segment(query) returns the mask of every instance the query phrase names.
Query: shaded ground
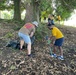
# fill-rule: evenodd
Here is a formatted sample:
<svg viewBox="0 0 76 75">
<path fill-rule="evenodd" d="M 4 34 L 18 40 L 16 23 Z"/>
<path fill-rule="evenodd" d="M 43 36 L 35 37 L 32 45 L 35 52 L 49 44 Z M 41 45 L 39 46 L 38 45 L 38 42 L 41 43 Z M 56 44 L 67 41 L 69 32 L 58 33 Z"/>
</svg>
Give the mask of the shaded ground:
<svg viewBox="0 0 76 75">
<path fill-rule="evenodd" d="M 27 55 L 27 51 L 26 49 L 22 51 L 20 51 L 16 49 L 14 49 L 10 47 L 8 48 L 9 47 L 5 47 L 8 40 L 10 40 L 9 38 L 13 35 L 14 36 L 10 39 L 16 39 L 17 37 L 17 31 L 12 30 L 15 28 L 13 27 L 18 25 L 12 23 L 11 25 L 11 23 L 3 22 L 4 23 L 0 23 L 0 75 L 76 75 L 76 28 L 69 27 L 63 26 L 59 26 L 59 27 L 64 34 L 65 36 L 65 41 L 63 47 L 64 52 L 64 56 L 65 60 L 62 61 L 55 58 L 51 58 L 50 56 L 49 47 L 46 43 L 46 41 L 44 39 L 41 41 L 40 42 L 36 41 L 35 45 L 34 43 L 34 48 L 32 48 L 32 51 L 33 57 L 30 57 L 30 59 Z M 12 32 L 12 35 L 11 34 Z"/>
</svg>

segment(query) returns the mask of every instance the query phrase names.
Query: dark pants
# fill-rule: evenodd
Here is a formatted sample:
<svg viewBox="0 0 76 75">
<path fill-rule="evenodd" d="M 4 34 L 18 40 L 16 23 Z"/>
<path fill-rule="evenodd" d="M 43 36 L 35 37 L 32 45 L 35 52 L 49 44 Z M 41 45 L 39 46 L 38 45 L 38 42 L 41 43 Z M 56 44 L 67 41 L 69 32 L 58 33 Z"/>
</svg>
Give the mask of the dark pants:
<svg viewBox="0 0 76 75">
<path fill-rule="evenodd" d="M 63 42 L 64 42 L 64 38 L 59 38 L 61 39 L 56 39 L 55 44 L 53 45 L 58 46 L 62 46 Z"/>
</svg>

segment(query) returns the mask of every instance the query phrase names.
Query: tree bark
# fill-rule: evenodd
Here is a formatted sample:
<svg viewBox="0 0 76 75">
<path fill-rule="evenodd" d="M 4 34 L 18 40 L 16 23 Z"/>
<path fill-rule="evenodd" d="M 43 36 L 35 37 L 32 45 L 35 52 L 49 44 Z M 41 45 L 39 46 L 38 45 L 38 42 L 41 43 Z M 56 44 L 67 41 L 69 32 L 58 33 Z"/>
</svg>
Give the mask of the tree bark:
<svg viewBox="0 0 76 75">
<path fill-rule="evenodd" d="M 21 19 L 21 15 L 20 8 L 20 4 L 21 0 L 14 0 L 14 20 L 20 21 Z"/>
<path fill-rule="evenodd" d="M 33 4 L 31 3 L 27 3 L 26 6 L 26 11 L 25 18 L 25 22 L 32 22 L 34 20 L 33 13 Z"/>
<path fill-rule="evenodd" d="M 32 2 L 28 2 L 25 7 L 26 7 L 25 22 L 27 22 L 38 21 L 39 23 L 39 12 L 37 4 L 34 3 L 34 1 L 30 1 Z"/>
</svg>

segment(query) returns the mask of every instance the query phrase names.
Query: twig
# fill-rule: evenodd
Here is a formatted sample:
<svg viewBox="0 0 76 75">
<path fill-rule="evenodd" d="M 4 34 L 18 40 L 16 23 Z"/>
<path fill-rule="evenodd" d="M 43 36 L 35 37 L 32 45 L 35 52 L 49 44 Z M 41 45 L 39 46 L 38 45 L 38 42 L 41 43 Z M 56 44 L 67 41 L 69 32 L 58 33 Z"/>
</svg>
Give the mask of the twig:
<svg viewBox="0 0 76 75">
<path fill-rule="evenodd" d="M 10 71 L 5 74 L 7 75 L 13 71 L 11 69 Z"/>
</svg>

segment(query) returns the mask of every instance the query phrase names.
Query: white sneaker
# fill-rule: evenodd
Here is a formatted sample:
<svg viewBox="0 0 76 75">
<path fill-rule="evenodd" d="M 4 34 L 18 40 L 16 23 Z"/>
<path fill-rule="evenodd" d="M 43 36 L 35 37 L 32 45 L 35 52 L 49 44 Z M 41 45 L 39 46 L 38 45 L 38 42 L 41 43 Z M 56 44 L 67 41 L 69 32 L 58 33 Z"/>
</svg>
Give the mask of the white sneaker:
<svg viewBox="0 0 76 75">
<path fill-rule="evenodd" d="M 56 58 L 58 56 L 55 54 L 53 54 L 50 56 Z"/>
<path fill-rule="evenodd" d="M 63 56 L 58 56 L 58 59 L 63 60 L 64 60 Z"/>
</svg>

